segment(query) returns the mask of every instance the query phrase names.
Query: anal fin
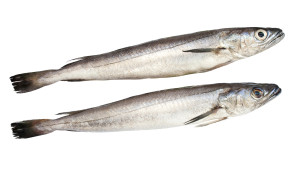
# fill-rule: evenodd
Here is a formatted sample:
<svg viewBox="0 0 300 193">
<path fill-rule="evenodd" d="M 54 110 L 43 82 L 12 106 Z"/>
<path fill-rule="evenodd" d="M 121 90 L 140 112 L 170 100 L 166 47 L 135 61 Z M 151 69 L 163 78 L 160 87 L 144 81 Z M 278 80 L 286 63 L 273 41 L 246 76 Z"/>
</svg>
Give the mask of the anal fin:
<svg viewBox="0 0 300 193">
<path fill-rule="evenodd" d="M 87 80 L 81 79 L 71 79 L 69 80 L 62 80 L 62 81 L 75 82 L 85 81 Z"/>
</svg>

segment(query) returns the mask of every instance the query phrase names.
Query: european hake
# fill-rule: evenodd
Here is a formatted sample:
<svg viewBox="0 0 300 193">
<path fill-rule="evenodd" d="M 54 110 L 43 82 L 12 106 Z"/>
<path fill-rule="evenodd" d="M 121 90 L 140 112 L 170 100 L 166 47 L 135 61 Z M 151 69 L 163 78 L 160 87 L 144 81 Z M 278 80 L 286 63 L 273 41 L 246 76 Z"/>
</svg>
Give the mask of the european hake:
<svg viewBox="0 0 300 193">
<path fill-rule="evenodd" d="M 245 114 L 254 110 L 265 104 L 280 94 L 281 90 L 277 85 L 273 84 L 239 83 L 227 84 L 226 83 L 209 85 L 185 87 L 159 91 L 136 96 L 101 106 L 84 110 L 62 113 L 67 115 L 60 118 L 51 120 L 47 119 L 32 120 L 13 123 L 11 124 L 14 136 L 17 138 L 27 138 L 46 134 L 57 130 L 80 131 L 88 132 L 89 131 L 112 131 L 141 130 L 167 128 L 192 124 L 203 126 L 223 120 L 229 117 Z"/>
<path fill-rule="evenodd" d="M 284 38 L 284 34 L 281 29 L 275 28 L 264 28 L 250 27 L 248 28 L 233 28 L 204 31 L 161 39 L 130 47 L 128 47 L 103 54 L 83 57 L 75 59 L 68 64 L 57 70 L 50 70 L 20 74 L 11 77 L 12 83 L 16 92 L 21 93 L 29 92 L 54 83 L 58 81 L 76 81 L 99 80 L 133 79 L 156 78 L 161 78 L 179 76 L 195 73 L 206 72 L 228 64 L 240 59 L 254 55 L 263 51 L 273 46 L 279 42 Z"/>
</svg>

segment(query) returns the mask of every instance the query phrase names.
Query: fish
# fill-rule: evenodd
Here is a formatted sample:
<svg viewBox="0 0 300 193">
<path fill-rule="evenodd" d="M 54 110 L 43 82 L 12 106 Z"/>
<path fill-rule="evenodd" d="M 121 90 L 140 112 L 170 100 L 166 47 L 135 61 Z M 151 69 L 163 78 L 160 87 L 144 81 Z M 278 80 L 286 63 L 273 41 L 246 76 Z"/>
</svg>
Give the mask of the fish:
<svg viewBox="0 0 300 193">
<path fill-rule="evenodd" d="M 11 124 L 13 135 L 17 138 L 28 138 L 42 135 L 61 130 L 84 132 L 98 132 L 121 131 L 142 130 L 159 129 L 189 125 L 204 126 L 224 120 L 228 118 L 248 113 L 262 106 L 273 99 L 281 93 L 281 89 L 275 84 L 237 83 L 221 83 L 217 84 L 184 87 L 158 91 L 135 96 L 125 99 L 89 109 L 60 113 L 58 114 L 65 116 L 55 119 L 39 119 L 16 122 Z"/>
<path fill-rule="evenodd" d="M 26 93 L 54 83 L 60 81 L 68 81 L 72 82 L 77 81 L 102 80 L 138 79 L 155 78 L 163 78 L 181 76 L 189 74 L 207 72 L 226 65 L 238 60 L 257 54 L 273 46 L 282 40 L 285 35 L 281 29 L 277 28 L 268 28 L 249 27 L 245 28 L 230 28 L 204 31 L 160 39 L 98 55 L 85 56 L 71 60 L 69 63 L 57 70 L 49 70 L 20 74 L 10 77 L 14 90 L 18 93 Z"/>
</svg>

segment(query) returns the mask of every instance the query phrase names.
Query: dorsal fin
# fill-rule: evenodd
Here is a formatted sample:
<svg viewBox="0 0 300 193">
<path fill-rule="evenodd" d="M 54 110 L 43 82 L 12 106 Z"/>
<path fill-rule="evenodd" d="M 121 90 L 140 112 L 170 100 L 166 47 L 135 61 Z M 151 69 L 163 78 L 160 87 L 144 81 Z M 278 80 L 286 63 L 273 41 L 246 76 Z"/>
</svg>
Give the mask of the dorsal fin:
<svg viewBox="0 0 300 193">
<path fill-rule="evenodd" d="M 83 60 L 86 60 L 91 59 L 95 56 L 97 55 L 93 55 L 89 56 L 85 56 L 77 58 L 72 59 L 66 62 L 68 63 L 61 68 L 64 68 L 68 67 L 74 64 Z"/>
<path fill-rule="evenodd" d="M 79 110 L 77 111 L 63 112 L 56 114 L 57 115 L 72 115 L 80 113 L 86 110 Z"/>
</svg>

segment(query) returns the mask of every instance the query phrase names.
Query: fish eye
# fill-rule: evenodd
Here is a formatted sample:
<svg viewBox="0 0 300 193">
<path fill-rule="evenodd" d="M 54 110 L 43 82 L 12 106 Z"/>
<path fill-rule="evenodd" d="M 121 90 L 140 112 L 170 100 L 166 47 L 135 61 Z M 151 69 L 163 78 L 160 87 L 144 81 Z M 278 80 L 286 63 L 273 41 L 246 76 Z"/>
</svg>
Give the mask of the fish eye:
<svg viewBox="0 0 300 193">
<path fill-rule="evenodd" d="M 266 39 L 268 34 L 267 31 L 263 30 L 264 29 L 260 29 L 256 31 L 255 34 L 256 39 L 260 40 L 261 41 L 265 40 Z"/>
<path fill-rule="evenodd" d="M 256 99 L 260 99 L 264 94 L 263 90 L 259 88 L 253 88 L 251 95 L 252 97 Z"/>
</svg>

